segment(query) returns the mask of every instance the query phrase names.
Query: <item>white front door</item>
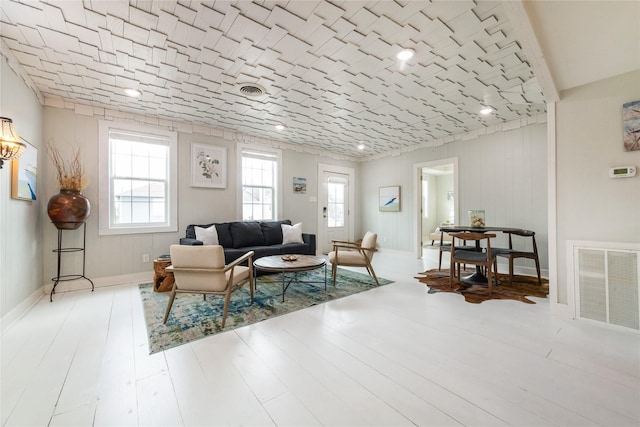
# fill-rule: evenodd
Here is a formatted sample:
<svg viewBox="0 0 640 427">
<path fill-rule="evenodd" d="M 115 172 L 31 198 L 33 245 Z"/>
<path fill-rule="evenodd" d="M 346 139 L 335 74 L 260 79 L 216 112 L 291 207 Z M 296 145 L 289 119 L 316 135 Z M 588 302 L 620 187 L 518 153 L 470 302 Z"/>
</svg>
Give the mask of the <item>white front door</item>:
<svg viewBox="0 0 640 427">
<path fill-rule="evenodd" d="M 350 240 L 352 232 L 352 218 L 351 220 L 353 175 L 348 173 L 337 172 L 333 170 L 327 169 L 320 172 L 321 177 L 320 182 L 319 206 L 320 210 L 319 230 L 317 242 L 318 250 L 322 253 L 327 253 L 332 250 L 332 240 Z"/>
</svg>

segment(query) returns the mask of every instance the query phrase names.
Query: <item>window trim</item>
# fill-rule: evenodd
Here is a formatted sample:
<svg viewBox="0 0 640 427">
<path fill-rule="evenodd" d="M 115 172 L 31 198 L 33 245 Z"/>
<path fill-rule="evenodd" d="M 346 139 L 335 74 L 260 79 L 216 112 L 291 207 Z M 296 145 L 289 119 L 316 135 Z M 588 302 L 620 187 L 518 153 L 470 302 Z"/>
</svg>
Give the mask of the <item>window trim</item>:
<svg viewBox="0 0 640 427">
<path fill-rule="evenodd" d="M 116 235 L 173 232 L 178 232 L 177 209 L 178 153 L 177 144 L 177 132 L 170 131 L 160 128 L 103 120 L 99 120 L 99 183 L 98 199 L 99 235 Z M 116 130 L 157 135 L 167 138 L 169 142 L 169 173 L 168 182 L 169 194 L 167 202 L 168 206 L 168 224 L 161 226 L 148 226 L 140 225 L 111 227 L 110 220 L 110 172 L 109 135 L 110 130 Z"/>
<path fill-rule="evenodd" d="M 243 186 L 242 175 L 243 171 L 242 166 L 243 151 L 251 151 L 260 152 L 276 156 L 276 173 L 274 191 L 275 195 L 274 220 L 279 220 L 282 212 L 282 199 L 283 188 L 282 171 L 282 150 L 265 146 L 250 144 L 237 144 L 236 159 L 237 181 L 237 192 L 236 217 L 239 221 L 243 221 L 243 213 L 242 192 Z"/>
</svg>

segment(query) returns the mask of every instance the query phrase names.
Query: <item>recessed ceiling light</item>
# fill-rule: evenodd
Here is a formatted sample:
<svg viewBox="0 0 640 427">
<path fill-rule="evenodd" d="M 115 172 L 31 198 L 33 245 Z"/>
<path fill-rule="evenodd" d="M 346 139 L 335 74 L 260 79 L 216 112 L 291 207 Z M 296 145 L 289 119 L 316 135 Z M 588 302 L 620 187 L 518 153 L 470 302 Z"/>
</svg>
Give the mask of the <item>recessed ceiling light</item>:
<svg viewBox="0 0 640 427">
<path fill-rule="evenodd" d="M 489 107 L 485 107 L 480 110 L 480 114 L 485 115 L 491 114 L 493 112 L 493 108 Z"/>
<path fill-rule="evenodd" d="M 363 143 L 359 143 L 357 147 L 359 151 L 360 150 L 364 150 L 365 149 L 365 145 Z"/>
<path fill-rule="evenodd" d="M 413 50 L 409 49 L 407 49 L 400 51 L 397 55 L 397 59 L 402 60 L 400 61 L 405 61 L 409 59 L 413 56 L 415 52 Z"/>
<path fill-rule="evenodd" d="M 126 89 L 125 90 L 125 94 L 130 97 L 134 97 L 136 98 L 141 96 L 141 92 L 138 90 L 130 88 Z"/>
<path fill-rule="evenodd" d="M 281 124 L 279 124 L 274 127 L 279 131 L 281 131 L 285 129 L 285 126 Z"/>
</svg>

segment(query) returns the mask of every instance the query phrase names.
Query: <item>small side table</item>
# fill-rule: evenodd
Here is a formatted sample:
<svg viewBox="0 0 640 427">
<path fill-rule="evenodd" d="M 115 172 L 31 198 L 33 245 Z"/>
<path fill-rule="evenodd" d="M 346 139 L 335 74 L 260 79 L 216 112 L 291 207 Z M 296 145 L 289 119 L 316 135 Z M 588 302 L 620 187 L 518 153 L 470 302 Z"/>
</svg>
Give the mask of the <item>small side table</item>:
<svg viewBox="0 0 640 427">
<path fill-rule="evenodd" d="M 171 260 L 164 258 L 158 258 L 154 260 L 154 292 L 164 292 L 171 291 L 175 280 L 172 271 L 166 271 L 166 268 L 171 265 Z"/>
<path fill-rule="evenodd" d="M 91 290 L 94 291 L 94 284 L 91 279 L 87 278 L 85 274 L 85 269 L 86 257 L 85 253 L 86 239 L 86 223 L 83 221 L 83 242 L 82 247 L 76 247 L 62 248 L 62 232 L 71 230 L 58 229 L 58 236 L 57 249 L 55 249 L 51 252 L 57 253 L 57 275 L 51 279 L 54 283 L 53 287 L 50 294 L 50 302 L 52 302 L 52 297 L 55 292 L 55 289 L 59 282 L 81 279 L 85 279 L 91 283 Z M 69 253 L 71 252 L 82 252 L 82 274 L 77 274 L 61 275 L 61 259 L 63 253 Z"/>
</svg>

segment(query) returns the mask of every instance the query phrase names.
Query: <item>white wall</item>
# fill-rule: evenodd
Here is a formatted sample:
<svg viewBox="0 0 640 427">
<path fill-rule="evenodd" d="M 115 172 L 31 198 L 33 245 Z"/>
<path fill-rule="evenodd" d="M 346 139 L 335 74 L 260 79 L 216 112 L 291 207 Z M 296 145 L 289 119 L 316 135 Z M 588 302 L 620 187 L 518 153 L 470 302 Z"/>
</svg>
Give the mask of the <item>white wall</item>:
<svg viewBox="0 0 640 427">
<path fill-rule="evenodd" d="M 42 124 L 43 110 L 36 95 L 8 65 L 7 59 L 3 54 L 0 66 L 0 116 L 7 117 L 13 120 L 16 132 L 38 149 L 37 201 L 16 200 L 11 198 L 11 186 L 12 162 L 5 162 L 0 174 L 0 315 L 6 321 L 6 315 L 40 288 L 43 280 L 42 260 L 43 246 L 41 236 L 43 219 L 41 215 L 41 207 L 46 205 L 47 200 L 42 189 L 43 182 L 42 167 L 46 157 L 42 137 Z"/>
<path fill-rule="evenodd" d="M 459 174 L 459 205 L 456 217 L 458 224 L 468 224 L 467 211 L 471 209 L 484 209 L 488 226 L 495 225 L 527 228 L 536 232 L 542 267 L 547 267 L 547 193 L 546 124 L 537 124 L 483 136 L 470 140 L 453 142 L 436 147 L 422 149 L 361 164 L 360 175 L 360 196 L 364 201 L 359 224 L 359 233 L 372 229 L 377 232 L 379 245 L 384 248 L 402 251 L 413 252 L 417 223 L 413 184 L 413 171 L 415 163 L 457 157 Z M 379 186 L 401 185 L 402 202 L 400 213 L 379 212 L 377 208 L 377 190 Z M 498 244 L 506 244 L 506 240 L 499 234 Z"/>
<path fill-rule="evenodd" d="M 640 176 L 627 179 L 609 179 L 608 168 L 615 166 L 640 166 L 640 151 L 625 152 L 623 148 L 622 121 L 622 104 L 640 99 L 640 70 L 563 92 L 556 106 L 556 149 L 557 163 L 556 178 L 558 277 L 558 302 L 565 305 L 568 301 L 568 292 L 573 292 L 572 284 L 567 284 L 567 240 L 636 243 L 640 243 Z"/>
</svg>

